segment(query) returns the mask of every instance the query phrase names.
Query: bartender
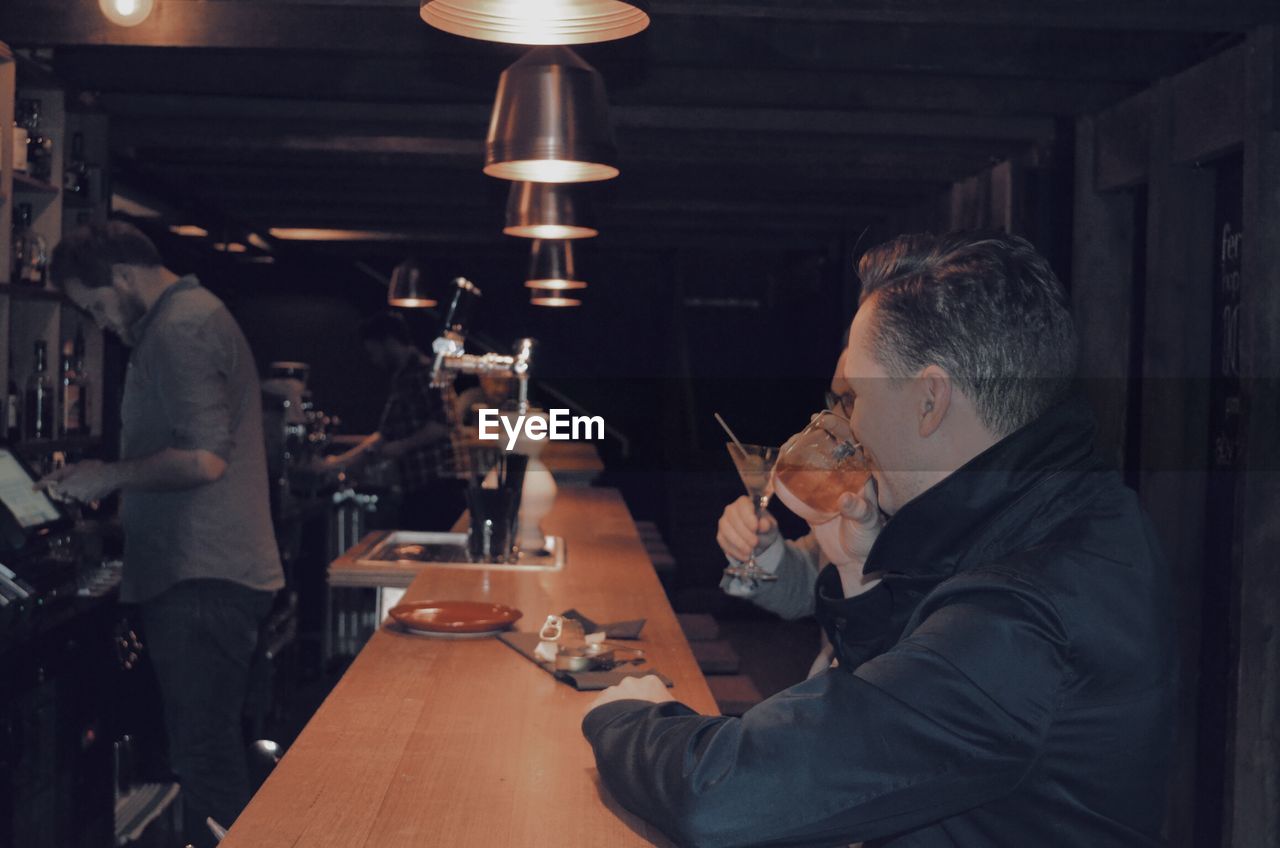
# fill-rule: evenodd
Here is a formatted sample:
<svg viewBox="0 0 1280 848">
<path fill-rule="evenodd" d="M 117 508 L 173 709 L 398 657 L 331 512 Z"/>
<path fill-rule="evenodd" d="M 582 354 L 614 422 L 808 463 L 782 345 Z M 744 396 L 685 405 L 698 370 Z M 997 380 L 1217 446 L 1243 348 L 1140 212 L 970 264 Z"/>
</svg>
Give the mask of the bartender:
<svg viewBox="0 0 1280 848">
<path fill-rule="evenodd" d="M 373 365 L 392 374 L 391 383 L 377 430 L 346 452 L 327 460 L 332 467 L 349 468 L 375 455 L 396 461 L 402 493 L 399 528 L 415 530 L 448 530 L 459 517 L 465 506 L 466 454 L 455 447 L 457 397 L 450 386 L 432 387 L 432 361 L 415 346 L 404 318 L 394 313 L 383 313 L 364 320 L 359 327 L 359 336 Z"/>
<path fill-rule="evenodd" d="M 479 375 L 478 384 L 458 394 L 456 405 L 457 420 L 461 426 L 475 430 L 479 423 L 479 410 L 484 409 L 503 409 L 514 400 L 516 378 L 509 374 L 485 372 Z"/>
<path fill-rule="evenodd" d="M 259 630 L 284 579 L 270 518 L 260 393 L 253 355 L 241 330 L 222 302 L 191 276 L 180 277 L 165 268 L 153 242 L 126 222 L 83 226 L 67 235 L 54 250 L 50 266 L 52 280 L 82 309 L 132 348 L 123 394 L 120 461 L 108 463 L 93 460 L 70 465 L 43 478 L 38 484 L 55 497 L 88 504 L 121 490 L 125 548 L 120 600 L 138 604 L 163 704 L 170 762 L 182 789 L 184 841 L 198 847 L 216 844 L 206 818 L 229 827 L 248 801 L 250 788 L 241 717 Z"/>
</svg>

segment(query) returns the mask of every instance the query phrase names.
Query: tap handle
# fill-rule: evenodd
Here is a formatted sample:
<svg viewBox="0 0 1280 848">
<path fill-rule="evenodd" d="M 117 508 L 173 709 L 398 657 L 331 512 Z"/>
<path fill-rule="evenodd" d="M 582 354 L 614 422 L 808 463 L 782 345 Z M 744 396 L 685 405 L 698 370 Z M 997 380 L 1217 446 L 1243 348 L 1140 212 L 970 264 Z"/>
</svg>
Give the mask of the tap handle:
<svg viewBox="0 0 1280 848">
<path fill-rule="evenodd" d="M 534 339 L 525 337 L 517 339 L 513 347 L 513 363 L 510 371 L 517 378 L 517 409 L 520 414 L 527 412 L 529 407 L 528 394 L 528 380 L 533 367 L 533 356 L 536 343 Z"/>
<path fill-rule="evenodd" d="M 444 323 L 443 332 L 456 334 L 461 337 L 465 337 L 470 318 L 476 302 L 482 295 L 481 290 L 476 285 L 465 278 L 459 277 L 452 280 L 455 288 Z"/>
</svg>

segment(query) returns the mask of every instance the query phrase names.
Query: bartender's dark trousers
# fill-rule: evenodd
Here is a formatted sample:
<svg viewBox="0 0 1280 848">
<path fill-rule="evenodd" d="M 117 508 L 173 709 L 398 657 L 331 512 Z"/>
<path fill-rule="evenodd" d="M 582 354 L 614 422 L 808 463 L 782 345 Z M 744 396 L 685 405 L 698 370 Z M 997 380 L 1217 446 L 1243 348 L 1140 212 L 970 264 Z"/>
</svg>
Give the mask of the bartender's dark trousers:
<svg viewBox="0 0 1280 848">
<path fill-rule="evenodd" d="M 168 740 L 170 763 L 182 790 L 184 841 L 200 848 L 216 844 L 205 820 L 209 817 L 228 828 L 248 802 L 250 788 L 241 716 L 260 627 L 270 610 L 274 592 L 254 590 L 230 581 L 203 579 L 180 582 L 141 606 L 146 642 L 159 682 Z"/>
</svg>

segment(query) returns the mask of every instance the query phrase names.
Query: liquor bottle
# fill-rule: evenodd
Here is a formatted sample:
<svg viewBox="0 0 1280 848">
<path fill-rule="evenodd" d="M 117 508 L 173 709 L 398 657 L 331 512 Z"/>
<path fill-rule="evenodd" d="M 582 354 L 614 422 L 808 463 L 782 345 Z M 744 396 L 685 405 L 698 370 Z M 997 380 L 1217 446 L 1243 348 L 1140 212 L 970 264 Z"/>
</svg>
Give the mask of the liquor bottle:
<svg viewBox="0 0 1280 848">
<path fill-rule="evenodd" d="M 59 430 L 62 436 L 76 436 L 82 434 L 84 421 L 80 382 L 74 367 L 74 350 L 72 342 L 68 340 L 63 346 L 60 365 L 60 408 L 61 414 Z"/>
<path fill-rule="evenodd" d="M 34 343 L 35 368 L 26 380 L 23 415 L 23 427 L 22 436 L 24 440 L 43 439 L 52 438 L 54 421 L 53 416 L 53 407 L 54 393 L 52 383 L 46 370 L 47 346 L 45 341 L 39 340 Z"/>
<path fill-rule="evenodd" d="M 14 212 L 14 227 L 12 243 L 11 272 L 10 282 L 28 285 L 43 286 L 48 262 L 47 241 L 31 227 L 32 215 L 30 204 L 16 204 Z"/>
<path fill-rule="evenodd" d="M 5 427 L 7 440 L 11 445 L 20 439 L 20 409 L 19 392 L 16 382 L 10 377 L 7 384 L 6 415 Z M 12 354 L 9 360 L 12 361 Z"/>
<path fill-rule="evenodd" d="M 27 234 L 29 230 L 31 210 L 29 204 L 19 204 L 15 207 L 13 215 L 9 280 L 13 283 L 21 282 L 26 260 L 27 249 L 26 244 Z"/>
<path fill-rule="evenodd" d="M 28 171 L 33 178 L 47 181 L 51 178 L 53 141 L 40 127 L 42 104 L 38 99 L 27 100 L 27 109 L 25 115 L 25 125 L 28 134 L 27 147 Z"/>
<path fill-rule="evenodd" d="M 84 158 L 84 140 L 82 132 L 73 133 L 70 158 L 64 173 L 63 187 L 68 196 L 76 197 L 85 202 L 90 200 L 90 188 L 88 168 Z"/>
<path fill-rule="evenodd" d="M 13 135 L 13 142 L 12 165 L 15 172 L 27 173 L 28 167 L 28 132 L 25 126 L 26 100 L 16 102 L 14 127 L 12 131 Z"/>
<path fill-rule="evenodd" d="M 82 328 L 78 327 L 74 340 L 73 350 L 74 354 L 73 367 L 79 387 L 79 402 L 80 408 L 79 431 L 81 435 L 89 435 L 91 431 L 91 406 L 93 385 L 85 365 L 85 339 Z"/>
</svg>

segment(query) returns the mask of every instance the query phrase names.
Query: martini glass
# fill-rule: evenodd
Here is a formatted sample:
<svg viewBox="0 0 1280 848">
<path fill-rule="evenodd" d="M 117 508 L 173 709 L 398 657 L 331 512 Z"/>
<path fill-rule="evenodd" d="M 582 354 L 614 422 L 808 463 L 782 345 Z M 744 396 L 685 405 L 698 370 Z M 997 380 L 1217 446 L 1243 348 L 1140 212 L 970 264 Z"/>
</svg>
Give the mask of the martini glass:
<svg viewBox="0 0 1280 848">
<path fill-rule="evenodd" d="M 727 442 L 726 446 L 750 498 L 754 504 L 757 524 L 766 510 L 773 493 L 773 468 L 779 453 L 779 448 L 733 442 Z M 753 549 L 746 563 L 730 565 L 725 571 L 729 575 L 749 582 L 770 581 L 776 580 L 777 576 L 759 567 L 755 561 L 755 553 Z"/>
</svg>

